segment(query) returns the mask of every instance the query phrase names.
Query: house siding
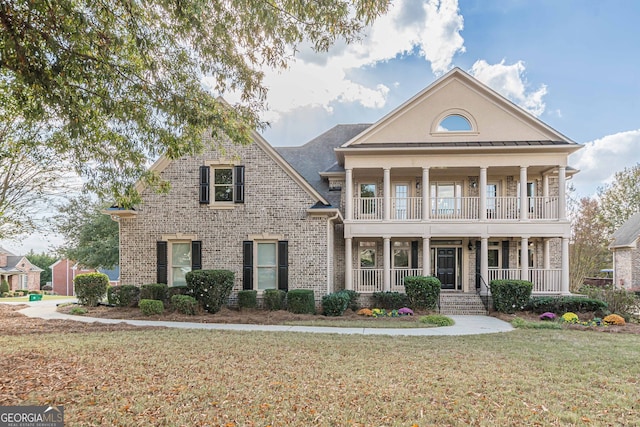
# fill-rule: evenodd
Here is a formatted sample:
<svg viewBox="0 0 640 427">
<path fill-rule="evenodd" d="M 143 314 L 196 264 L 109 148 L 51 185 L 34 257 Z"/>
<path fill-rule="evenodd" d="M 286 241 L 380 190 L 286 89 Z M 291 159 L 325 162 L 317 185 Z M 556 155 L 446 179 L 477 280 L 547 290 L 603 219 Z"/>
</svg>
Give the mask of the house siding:
<svg viewBox="0 0 640 427">
<path fill-rule="evenodd" d="M 185 157 L 171 162 L 160 176 L 172 184 L 168 194 L 158 194 L 147 188 L 142 193 L 143 202 L 137 209 L 137 217 L 120 219 L 121 259 L 121 283 L 139 285 L 156 282 L 156 242 L 162 240 L 163 235 L 181 233 L 193 235 L 202 242 L 202 269 L 229 269 L 235 273 L 234 293 L 242 289 L 242 242 L 257 234 L 279 235 L 281 240 L 288 240 L 289 262 L 289 289 L 313 289 L 318 300 L 327 292 L 327 216 L 309 216 L 306 210 L 317 201 L 295 181 L 256 143 L 241 147 L 222 142 L 217 150 L 211 150 L 201 155 Z M 217 160 L 223 157 L 245 166 L 245 204 L 236 204 L 230 209 L 217 209 L 209 205 L 199 203 L 199 186 L 198 171 L 200 166 L 211 160 Z M 214 143 L 210 139 L 204 143 Z"/>
</svg>

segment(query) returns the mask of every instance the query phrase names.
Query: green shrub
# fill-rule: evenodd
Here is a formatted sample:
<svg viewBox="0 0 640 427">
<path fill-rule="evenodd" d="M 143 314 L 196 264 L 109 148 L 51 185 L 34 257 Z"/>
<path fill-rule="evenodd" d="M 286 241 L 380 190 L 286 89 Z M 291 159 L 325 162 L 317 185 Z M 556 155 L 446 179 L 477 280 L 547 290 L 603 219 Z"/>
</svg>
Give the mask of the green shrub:
<svg viewBox="0 0 640 427">
<path fill-rule="evenodd" d="M 167 296 L 168 288 L 167 284 L 158 283 L 154 284 L 146 284 L 141 286 L 140 291 L 140 299 L 150 299 L 162 301 L 164 302 L 167 301 Z"/>
<path fill-rule="evenodd" d="M 350 300 L 350 295 L 342 291 L 334 293 L 322 297 L 322 306 L 324 315 L 329 316 L 342 316 L 347 308 Z"/>
<path fill-rule="evenodd" d="M 407 295 L 403 293 L 395 292 L 374 292 L 373 295 L 374 306 L 378 308 L 382 308 L 388 310 L 399 309 L 408 305 Z"/>
<path fill-rule="evenodd" d="M 232 290 L 234 282 L 234 273 L 228 270 L 195 270 L 187 273 L 186 276 L 187 286 L 192 296 L 196 298 L 207 312 L 212 313 L 217 313 L 227 302 Z"/>
<path fill-rule="evenodd" d="M 285 308 L 286 292 L 282 290 L 276 289 L 268 289 L 263 292 L 263 305 L 264 309 L 272 311 L 281 310 Z"/>
<path fill-rule="evenodd" d="M 443 315 L 436 314 L 434 315 L 421 316 L 419 320 L 422 323 L 426 324 L 430 324 L 442 327 L 447 326 L 451 326 L 455 324 L 454 320 L 448 317 Z"/>
<path fill-rule="evenodd" d="M 32 294 L 36 295 L 40 295 L 43 293 L 39 290 L 30 290 L 29 292 L 28 290 L 28 295 L 32 295 Z"/>
<path fill-rule="evenodd" d="M 8 293 L 9 291 L 9 285 L 7 280 L 3 280 L 1 281 L 0 282 L 0 293 Z"/>
<path fill-rule="evenodd" d="M 68 312 L 72 315 L 83 315 L 89 312 L 88 311 L 86 308 L 80 307 L 74 307 Z"/>
<path fill-rule="evenodd" d="M 314 294 L 313 290 L 301 289 L 290 290 L 287 294 L 287 307 L 288 311 L 298 314 L 315 314 L 315 305 Z"/>
<path fill-rule="evenodd" d="M 257 290 L 242 290 L 238 292 L 238 304 L 239 308 L 257 308 Z"/>
<path fill-rule="evenodd" d="M 74 279 L 74 290 L 79 303 L 88 306 L 97 306 L 98 302 L 102 300 L 105 296 L 109 282 L 108 275 L 101 273 L 86 273 L 77 275 Z"/>
<path fill-rule="evenodd" d="M 141 311 L 144 315 L 149 316 L 157 314 L 162 314 L 164 310 L 164 304 L 161 300 L 147 299 L 141 299 L 139 302 L 139 307 Z"/>
<path fill-rule="evenodd" d="M 551 312 L 555 313 L 576 312 L 602 312 L 607 309 L 607 304 L 601 300 L 575 296 L 545 296 L 541 297 L 531 297 L 525 309 L 538 313 Z"/>
<path fill-rule="evenodd" d="M 121 285 L 119 286 L 110 286 L 107 291 L 107 299 L 109 304 L 114 305 L 118 307 L 134 307 L 137 305 L 140 298 L 140 288 L 136 286 L 132 285 Z"/>
<path fill-rule="evenodd" d="M 190 293 L 188 287 L 185 285 L 178 285 L 176 286 L 172 286 L 167 288 L 167 300 L 171 302 L 171 298 L 175 295 L 189 295 Z"/>
<path fill-rule="evenodd" d="M 528 281 L 518 280 L 493 280 L 490 284 L 491 294 L 493 299 L 494 309 L 499 312 L 513 313 L 518 310 L 522 310 L 528 305 L 533 287 L 532 283 Z"/>
<path fill-rule="evenodd" d="M 414 309 L 437 309 L 441 286 L 441 282 L 438 278 L 430 276 L 409 276 L 404 278 L 404 284 L 406 293 L 410 307 Z"/>
<path fill-rule="evenodd" d="M 360 308 L 358 301 L 360 294 L 357 292 L 353 290 L 343 290 L 339 292 L 341 292 L 345 293 L 349 298 L 348 308 L 355 312 Z"/>
<path fill-rule="evenodd" d="M 640 309 L 640 298 L 633 292 L 622 289 L 617 289 L 612 286 L 607 286 L 603 288 L 585 286 L 580 289 L 580 292 L 593 299 L 597 299 L 606 302 L 608 312 L 628 315 L 633 313 Z"/>
<path fill-rule="evenodd" d="M 173 295 L 171 298 L 171 305 L 174 309 L 180 313 L 188 315 L 195 315 L 196 313 L 198 303 L 196 299 L 190 296 L 186 295 Z"/>
</svg>

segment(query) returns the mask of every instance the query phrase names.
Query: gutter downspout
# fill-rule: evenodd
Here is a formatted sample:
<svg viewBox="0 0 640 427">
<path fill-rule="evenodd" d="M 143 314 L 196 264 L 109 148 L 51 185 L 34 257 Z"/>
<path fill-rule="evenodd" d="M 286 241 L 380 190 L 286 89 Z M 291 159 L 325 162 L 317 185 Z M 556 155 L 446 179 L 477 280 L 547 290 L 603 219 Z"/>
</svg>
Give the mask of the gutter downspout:
<svg viewBox="0 0 640 427">
<path fill-rule="evenodd" d="M 333 252 L 334 240 L 334 231 L 331 226 L 333 221 L 340 217 L 339 211 L 333 216 L 327 218 L 327 294 L 333 293 L 333 270 L 332 268 L 334 263 L 333 260 L 334 250 Z"/>
</svg>

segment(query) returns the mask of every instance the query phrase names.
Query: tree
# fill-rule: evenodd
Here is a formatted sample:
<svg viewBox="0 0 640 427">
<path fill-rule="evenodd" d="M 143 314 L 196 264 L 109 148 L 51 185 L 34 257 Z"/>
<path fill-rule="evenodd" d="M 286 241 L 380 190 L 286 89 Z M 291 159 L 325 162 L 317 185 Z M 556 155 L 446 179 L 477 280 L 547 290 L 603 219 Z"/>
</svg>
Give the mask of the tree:
<svg viewBox="0 0 640 427">
<path fill-rule="evenodd" d="M 238 143 L 249 143 L 251 131 L 264 125 L 257 116 L 264 107 L 266 89 L 262 83 L 264 69 L 285 69 L 300 44 L 308 44 L 317 51 L 325 51 L 339 38 L 348 43 L 356 39 L 360 31 L 387 8 L 389 0 L 326 0 L 309 2 L 305 0 L 68 0 L 46 1 L 13 0 L 0 2 L 0 94 L 19 101 L 21 115 L 25 120 L 46 123 L 54 128 L 46 146 L 60 153 L 70 153 L 76 170 L 87 179 L 87 186 L 100 192 L 114 194 L 120 206 L 127 207 L 139 200 L 130 183 L 141 176 L 148 183 L 158 185 L 158 177 L 145 172 L 148 159 L 163 155 L 173 159 L 202 150 L 204 133 L 208 130 L 215 139 L 224 136 Z M 241 101 L 231 107 L 217 97 L 236 93 Z M 203 77 L 210 77 L 211 91 L 203 86 Z"/>
<path fill-rule="evenodd" d="M 607 229 L 604 223 L 598 219 L 600 209 L 599 202 L 595 199 L 586 197 L 579 200 L 572 215 L 572 242 L 570 246 L 570 290 L 576 293 L 583 284 L 584 277 L 595 277 L 603 268 L 611 267 L 611 256 L 607 248 Z"/>
<path fill-rule="evenodd" d="M 40 273 L 40 287 L 41 287 L 52 281 L 52 273 L 50 267 L 52 264 L 56 262 L 58 258 L 56 256 L 45 253 L 35 253 L 32 249 L 25 257 L 34 265 L 44 270 Z"/>
<path fill-rule="evenodd" d="M 105 205 L 94 201 L 89 196 L 81 196 L 71 200 L 65 205 L 59 207 L 59 213 L 54 219 L 56 230 L 66 238 L 66 244 L 58 250 L 67 258 L 74 260 L 85 267 L 94 268 L 111 268 L 119 263 L 119 227 L 117 222 L 101 212 Z"/>
<path fill-rule="evenodd" d="M 600 204 L 600 208 L 598 216 L 599 220 L 606 226 L 609 237 L 625 222 L 635 213 L 640 210 L 640 163 L 616 173 L 613 182 L 598 189 L 598 196 Z"/>
</svg>

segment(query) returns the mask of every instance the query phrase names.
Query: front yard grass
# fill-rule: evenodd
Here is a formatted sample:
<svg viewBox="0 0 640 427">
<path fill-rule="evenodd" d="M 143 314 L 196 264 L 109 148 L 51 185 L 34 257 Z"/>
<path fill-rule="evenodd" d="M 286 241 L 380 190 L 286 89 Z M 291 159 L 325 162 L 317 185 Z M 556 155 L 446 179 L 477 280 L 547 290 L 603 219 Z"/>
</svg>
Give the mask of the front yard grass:
<svg viewBox="0 0 640 427">
<path fill-rule="evenodd" d="M 638 425 L 640 421 L 640 390 L 639 336 L 630 334 L 597 334 L 568 330 L 518 330 L 508 333 L 453 337 L 385 337 L 350 335 L 181 330 L 155 330 L 83 334 L 47 334 L 25 338 L 20 336 L 0 336 L 0 359 L 6 369 L 0 381 L 0 405 L 64 405 L 66 426 L 118 425 L 137 426 L 411 426 L 454 425 L 507 426 L 554 425 Z"/>
</svg>

